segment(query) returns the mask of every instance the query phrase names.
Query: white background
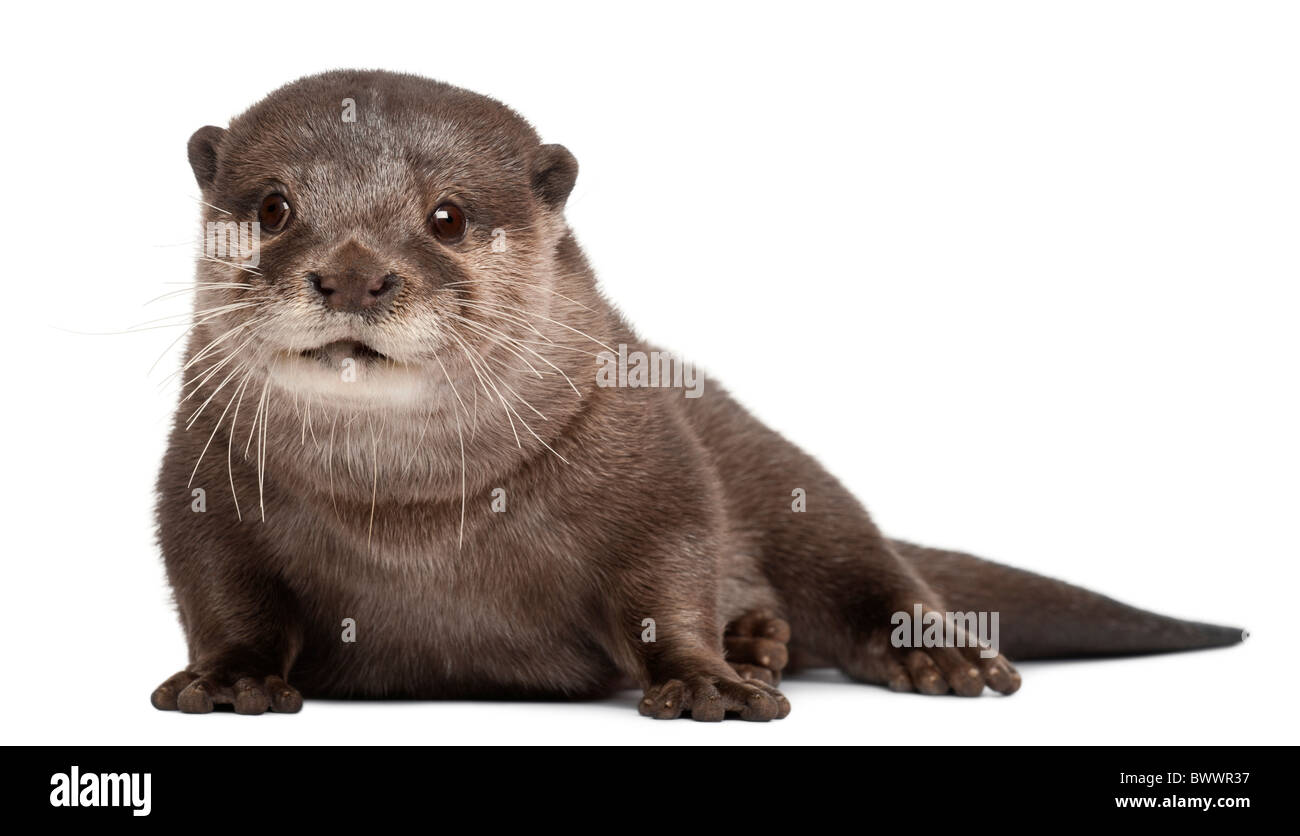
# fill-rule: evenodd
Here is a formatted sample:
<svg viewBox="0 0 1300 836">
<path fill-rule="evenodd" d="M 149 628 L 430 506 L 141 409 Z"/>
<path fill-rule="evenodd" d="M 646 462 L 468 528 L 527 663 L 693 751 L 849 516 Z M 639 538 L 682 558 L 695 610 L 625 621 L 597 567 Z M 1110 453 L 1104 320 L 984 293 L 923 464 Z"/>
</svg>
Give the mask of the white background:
<svg viewBox="0 0 1300 836">
<path fill-rule="evenodd" d="M 7 743 L 448 743 L 452 742 L 1295 743 L 1297 544 L 1297 223 L 1300 219 L 1300 18 L 1287 4 L 1174 2 L 653 5 L 639 15 L 615 5 L 371 3 L 164 4 L 131 12 L 100 5 L 74 11 L 20 3 L 5 23 L 4 252 L 3 686 L 0 690 L 0 741 Z M 152 483 L 174 400 L 175 349 L 148 370 L 181 328 L 91 337 L 185 310 L 185 298 L 144 304 L 191 278 L 197 192 L 184 153 L 192 130 L 225 121 L 277 86 L 307 73 L 348 66 L 414 71 L 503 99 L 576 154 L 583 168 L 568 214 L 608 293 L 653 340 L 694 357 L 767 421 L 813 452 L 862 497 L 886 531 L 1063 577 L 1160 612 L 1250 627 L 1253 639 L 1234 649 L 1118 661 L 1023 665 L 1024 689 L 1012 698 L 924 698 L 831 680 L 789 681 L 792 717 L 770 725 L 655 723 L 635 714 L 636 695 L 589 705 L 309 702 L 300 716 L 185 716 L 152 710 L 148 693 L 186 660 L 152 534 Z"/>
</svg>

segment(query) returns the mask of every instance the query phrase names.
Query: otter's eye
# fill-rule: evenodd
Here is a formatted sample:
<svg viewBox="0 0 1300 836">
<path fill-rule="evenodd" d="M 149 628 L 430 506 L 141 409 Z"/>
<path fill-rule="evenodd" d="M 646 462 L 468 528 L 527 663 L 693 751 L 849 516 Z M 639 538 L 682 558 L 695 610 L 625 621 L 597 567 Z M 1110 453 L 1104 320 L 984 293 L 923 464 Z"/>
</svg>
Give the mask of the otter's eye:
<svg viewBox="0 0 1300 836">
<path fill-rule="evenodd" d="M 454 243 L 462 239 L 466 231 L 467 223 L 463 210 L 451 203 L 443 203 L 432 212 L 429 219 L 430 228 L 435 238 L 445 243 Z"/>
<path fill-rule="evenodd" d="M 273 232 L 281 230 L 290 218 L 291 208 L 287 200 L 282 194 L 274 193 L 264 198 L 260 204 L 259 213 L 259 221 L 266 230 Z"/>
</svg>

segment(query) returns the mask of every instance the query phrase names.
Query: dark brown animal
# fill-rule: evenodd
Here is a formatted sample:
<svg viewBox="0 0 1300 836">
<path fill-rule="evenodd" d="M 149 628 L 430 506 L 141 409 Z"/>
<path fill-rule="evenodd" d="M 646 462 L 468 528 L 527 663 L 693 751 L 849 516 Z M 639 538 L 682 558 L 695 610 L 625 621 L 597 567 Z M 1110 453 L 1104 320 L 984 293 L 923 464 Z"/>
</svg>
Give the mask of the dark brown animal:
<svg viewBox="0 0 1300 836">
<path fill-rule="evenodd" d="M 652 352 L 603 298 L 562 213 L 578 167 L 564 147 L 542 144 L 526 121 L 493 100 L 437 82 L 384 72 L 331 72 L 285 86 L 222 129 L 203 127 L 189 141 L 189 159 L 203 194 L 205 223 L 260 223 L 256 267 L 220 250 L 201 260 L 181 401 L 158 483 L 159 538 L 190 652 L 189 665 L 153 692 L 154 706 L 199 714 L 227 702 L 238 712 L 297 711 L 303 698 L 588 698 L 634 683 L 645 690 L 640 712 L 658 718 L 774 720 L 790 710 L 775 685 L 785 665 L 833 665 L 857 680 L 927 693 L 1015 692 L 1021 679 L 1006 659 L 961 634 L 939 646 L 907 647 L 891 640 L 896 612 L 999 611 L 1005 655 L 1016 658 L 1174 650 L 1236 643 L 1241 631 L 1159 617 L 1065 584 L 959 554 L 934 551 L 884 538 L 861 505 L 814 460 L 754 419 L 711 379 L 694 398 L 682 386 L 603 386 L 601 371 L 620 350 Z"/>
</svg>

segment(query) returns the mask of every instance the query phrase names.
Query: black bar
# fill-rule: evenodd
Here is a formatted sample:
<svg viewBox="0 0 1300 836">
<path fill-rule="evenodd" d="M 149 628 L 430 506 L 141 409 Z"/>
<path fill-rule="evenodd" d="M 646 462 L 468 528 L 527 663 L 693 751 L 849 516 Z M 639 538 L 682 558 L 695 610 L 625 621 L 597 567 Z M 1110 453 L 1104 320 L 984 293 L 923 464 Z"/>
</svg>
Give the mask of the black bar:
<svg viewBox="0 0 1300 836">
<path fill-rule="evenodd" d="M 271 746 L 263 747 L 15 747 L 4 749 L 6 811 L 77 823 L 169 821 L 236 827 L 277 812 L 288 822 L 341 823 L 340 814 L 427 814 L 428 829 L 442 829 L 442 812 L 487 813 L 497 825 L 516 816 L 535 824 L 560 816 L 623 815 L 629 824 L 665 814 L 671 820 L 711 798 L 727 801 L 717 805 L 720 824 L 758 823 L 741 812 L 752 803 L 755 813 L 780 808 L 797 817 L 806 809 L 810 826 L 838 808 L 868 831 L 875 815 L 915 815 L 933 823 L 956 821 L 997 828 L 1050 816 L 1052 820 L 1232 824 L 1257 811 L 1285 814 L 1293 799 L 1280 797 L 1296 776 L 1287 750 L 1256 747 L 917 747 L 826 750 L 707 747 L 690 748 L 574 747 L 567 751 L 536 748 Z M 140 790 L 149 774 L 149 815 L 134 815 L 129 798 L 119 806 L 53 806 L 51 796 L 70 780 L 75 766 L 82 786 L 106 787 L 102 776 L 136 773 Z M 125 779 L 110 779 L 106 801 Z"/>
</svg>

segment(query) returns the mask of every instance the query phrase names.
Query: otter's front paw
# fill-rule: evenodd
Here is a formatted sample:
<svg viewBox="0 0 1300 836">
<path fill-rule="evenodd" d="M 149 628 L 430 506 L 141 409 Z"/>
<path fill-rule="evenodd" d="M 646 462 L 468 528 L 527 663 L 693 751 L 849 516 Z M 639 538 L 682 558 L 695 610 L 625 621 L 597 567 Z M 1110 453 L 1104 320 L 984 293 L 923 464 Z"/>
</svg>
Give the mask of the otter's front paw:
<svg viewBox="0 0 1300 836">
<path fill-rule="evenodd" d="M 178 710 L 184 713 L 209 713 L 218 704 L 232 704 L 236 713 L 254 715 L 270 710 L 281 713 L 296 713 L 302 708 L 302 698 L 299 692 L 278 675 L 254 676 L 209 674 L 201 675 L 188 671 L 181 671 L 168 679 L 152 693 L 151 702 L 158 710 Z"/>
<path fill-rule="evenodd" d="M 685 714 L 698 721 L 721 721 L 729 714 L 737 715 L 742 720 L 763 722 L 783 718 L 790 713 L 790 702 L 776 688 L 759 681 L 743 681 L 711 676 L 700 676 L 683 680 L 673 679 L 647 688 L 639 707 L 640 714 L 658 719 L 675 719 Z"/>
</svg>

